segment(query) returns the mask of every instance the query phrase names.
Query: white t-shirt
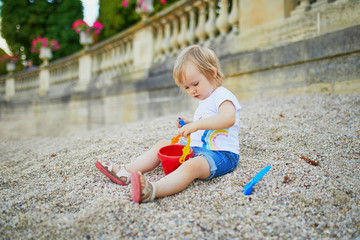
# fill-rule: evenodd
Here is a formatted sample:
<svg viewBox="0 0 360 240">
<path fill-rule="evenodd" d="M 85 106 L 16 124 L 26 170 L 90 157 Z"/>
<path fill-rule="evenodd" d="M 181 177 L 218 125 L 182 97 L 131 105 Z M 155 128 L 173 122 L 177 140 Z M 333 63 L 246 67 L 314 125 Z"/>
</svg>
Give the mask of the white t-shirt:
<svg viewBox="0 0 360 240">
<path fill-rule="evenodd" d="M 191 134 L 191 142 L 190 146 L 195 147 L 202 147 L 210 150 L 225 151 L 230 151 L 239 154 L 239 140 L 238 135 L 240 122 L 239 115 L 241 107 L 238 101 L 234 95 L 227 89 L 223 87 L 218 87 L 208 98 L 199 101 L 199 105 L 194 114 L 194 121 L 213 116 L 218 114 L 219 107 L 224 101 L 228 100 L 232 102 L 236 110 L 236 117 L 235 124 L 229 128 L 225 129 L 213 130 L 199 130 Z"/>
</svg>

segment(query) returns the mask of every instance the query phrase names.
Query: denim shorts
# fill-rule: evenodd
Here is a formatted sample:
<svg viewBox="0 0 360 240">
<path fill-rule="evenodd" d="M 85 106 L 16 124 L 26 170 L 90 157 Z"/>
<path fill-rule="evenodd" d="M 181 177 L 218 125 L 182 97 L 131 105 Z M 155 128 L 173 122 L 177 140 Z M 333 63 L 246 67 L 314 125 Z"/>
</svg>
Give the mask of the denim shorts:
<svg viewBox="0 0 360 240">
<path fill-rule="evenodd" d="M 208 162 L 210 166 L 210 177 L 203 180 L 209 180 L 216 177 L 221 176 L 230 172 L 235 169 L 238 163 L 239 159 L 239 155 L 229 151 L 214 151 L 210 150 L 200 147 L 192 147 L 194 154 L 193 158 L 194 157 L 199 156 L 203 156 Z"/>
</svg>

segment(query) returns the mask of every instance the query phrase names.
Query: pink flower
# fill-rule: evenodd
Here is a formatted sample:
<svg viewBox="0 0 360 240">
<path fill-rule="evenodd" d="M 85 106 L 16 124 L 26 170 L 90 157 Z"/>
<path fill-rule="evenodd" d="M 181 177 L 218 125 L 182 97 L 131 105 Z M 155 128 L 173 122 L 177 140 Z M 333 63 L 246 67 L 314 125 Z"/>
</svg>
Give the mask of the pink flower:
<svg viewBox="0 0 360 240">
<path fill-rule="evenodd" d="M 122 3 L 123 8 L 124 7 L 127 7 L 129 3 L 129 1 L 128 0 L 124 0 Z"/>
<path fill-rule="evenodd" d="M 161 2 L 160 0 L 161 4 L 166 4 L 166 0 L 161 0 Z"/>
<path fill-rule="evenodd" d="M 50 40 L 47 38 L 43 38 L 40 36 L 37 37 L 37 38 L 32 41 L 32 46 L 31 51 L 32 53 L 36 52 L 39 53 L 41 47 L 48 47 L 52 50 L 55 51 L 59 49 L 60 47 L 59 43 L 55 40 Z"/>
<path fill-rule="evenodd" d="M 13 63 L 14 63 L 19 59 L 18 56 L 11 56 L 6 54 L 1 56 L 0 57 L 0 62 Z"/>
<path fill-rule="evenodd" d="M 96 21 L 95 21 L 92 27 L 92 28 L 101 29 L 99 30 L 103 29 L 103 26 L 100 22 Z"/>
<path fill-rule="evenodd" d="M 78 19 L 80 20 L 77 20 L 73 23 L 72 28 L 73 30 L 77 30 L 80 29 L 81 31 L 81 28 L 88 27 L 87 23 L 83 20 L 82 19 Z"/>
<path fill-rule="evenodd" d="M 96 21 L 94 23 L 92 27 L 88 26 L 88 24 L 83 20 L 79 19 L 79 20 L 74 21 L 72 29 L 76 31 L 78 34 L 83 31 L 84 32 L 92 34 L 95 33 L 95 34 L 99 34 L 101 29 L 103 29 L 103 25 L 100 22 Z"/>
</svg>

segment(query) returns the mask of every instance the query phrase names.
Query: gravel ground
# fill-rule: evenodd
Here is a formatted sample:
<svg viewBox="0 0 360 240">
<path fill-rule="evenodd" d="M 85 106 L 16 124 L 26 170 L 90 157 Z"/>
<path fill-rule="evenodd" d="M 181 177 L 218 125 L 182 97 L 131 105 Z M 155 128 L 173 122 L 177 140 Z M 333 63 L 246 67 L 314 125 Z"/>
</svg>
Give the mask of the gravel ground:
<svg viewBox="0 0 360 240">
<path fill-rule="evenodd" d="M 239 165 L 232 173 L 209 181 L 195 181 L 183 192 L 145 204 L 137 204 L 131 201 L 130 188 L 116 185 L 101 174 L 94 166 L 95 161 L 104 160 L 128 162 L 161 139 L 170 139 L 176 135 L 175 116 L 171 115 L 147 121 L 109 126 L 91 131 L 74 133 L 65 137 L 41 137 L 11 139 L 1 136 L 0 149 L 0 233 L 1 239 L 211 239 L 360 239 L 360 202 L 360 95 L 342 96 L 316 95 L 304 95 L 282 98 L 242 101 L 241 126 L 239 135 L 241 148 Z M 242 190 L 255 174 L 267 165 L 272 165 L 271 169 L 254 188 L 251 195 L 245 196 Z M 144 175 L 155 181 L 164 176 L 161 166 Z M 0 123 L 4 127 L 12 123 Z"/>
</svg>

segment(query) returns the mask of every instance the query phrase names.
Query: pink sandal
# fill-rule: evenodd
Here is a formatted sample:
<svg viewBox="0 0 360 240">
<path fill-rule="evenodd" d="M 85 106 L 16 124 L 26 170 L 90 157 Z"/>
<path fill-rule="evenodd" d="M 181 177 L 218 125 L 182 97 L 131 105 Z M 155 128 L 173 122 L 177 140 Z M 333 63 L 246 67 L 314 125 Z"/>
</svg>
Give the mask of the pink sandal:
<svg viewBox="0 0 360 240">
<path fill-rule="evenodd" d="M 134 171 L 131 175 L 131 187 L 132 191 L 131 192 L 132 200 L 135 202 L 140 203 L 144 203 L 153 201 L 155 198 L 156 189 L 154 184 L 150 182 L 145 178 L 144 177 L 145 182 L 145 186 L 142 190 L 141 188 L 140 177 L 138 173 Z"/>
<path fill-rule="evenodd" d="M 115 174 L 112 170 L 113 170 L 113 167 L 111 163 L 109 162 L 104 163 L 104 162 L 97 161 L 96 160 L 95 165 L 100 172 L 101 172 L 111 180 L 117 184 L 122 185 L 124 186 L 130 184 L 131 174 L 126 170 L 124 165 L 120 165 L 119 171 Z M 123 177 L 127 178 L 125 182 L 120 179 Z"/>
</svg>

